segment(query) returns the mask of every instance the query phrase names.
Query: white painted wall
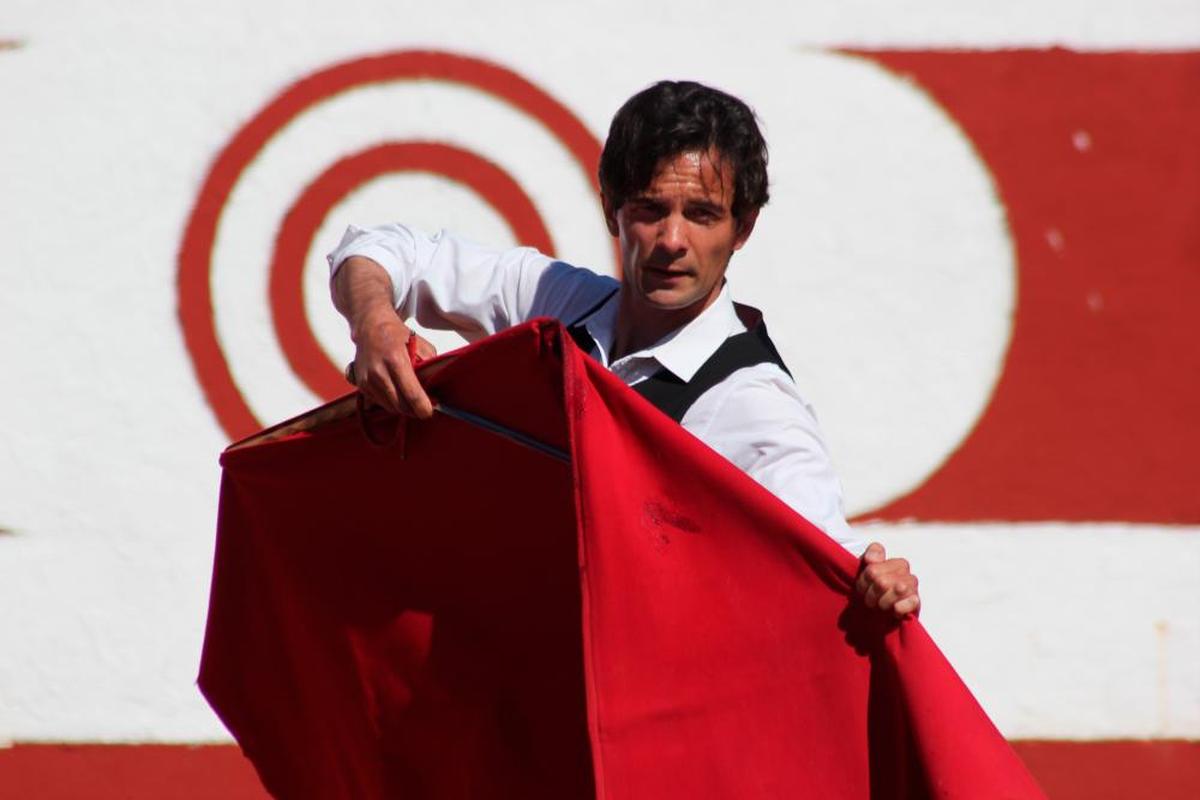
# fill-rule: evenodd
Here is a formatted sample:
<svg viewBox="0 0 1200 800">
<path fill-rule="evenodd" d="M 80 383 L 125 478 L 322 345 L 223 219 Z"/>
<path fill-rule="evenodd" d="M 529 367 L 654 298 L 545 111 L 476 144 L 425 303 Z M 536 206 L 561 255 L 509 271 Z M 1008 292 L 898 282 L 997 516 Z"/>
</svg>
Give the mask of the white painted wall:
<svg viewBox="0 0 1200 800">
<path fill-rule="evenodd" d="M 288 84 L 329 64 L 381 51 L 434 47 L 488 59 L 528 77 L 576 113 L 601 140 L 612 112 L 629 93 L 660 77 L 694 77 L 730 89 L 757 107 L 772 146 L 774 198 L 730 278 L 740 297 L 764 305 L 787 358 L 820 412 L 845 480 L 850 510 L 869 508 L 918 484 L 970 428 L 996 380 L 1014 298 L 1012 252 L 988 174 L 952 122 L 916 89 L 859 60 L 827 52 L 832 46 L 1200 48 L 1200 7 L 1191 0 L 1106 4 L 1067 0 L 1032 3 L 894 2 L 651 4 L 513 4 L 340 2 L 323 7 L 284 3 L 20 2 L 0 21 L 0 145 L 0 365 L 0 528 L 0 638 L 0 740 L 201 741 L 226 735 L 193 686 L 207 599 L 220 450 L 227 441 L 200 393 L 176 319 L 176 258 L 185 221 L 210 162 L 239 126 Z M 1047 523 L 1043 525 L 881 526 L 870 531 L 912 558 L 924 580 L 924 620 L 1006 734 L 1024 737 L 1200 736 L 1200 633 L 1188 584 L 1200 565 L 1200 530 Z M 338 156 L 387 137 L 446 137 L 504 164 L 532 196 L 566 257 L 583 263 L 610 264 L 607 242 L 584 182 L 538 126 L 478 93 L 426 82 L 351 92 L 298 118 L 243 176 L 223 218 L 213 269 L 218 329 L 238 381 L 264 422 L 289 416 L 316 402 L 286 369 L 270 331 L 264 294 L 267 251 L 283 212 L 305 183 Z M 329 218 L 304 276 L 310 322 L 336 361 L 349 357 L 342 324 L 324 302 L 321 256 L 345 223 L 400 218 L 502 244 L 508 234 L 496 216 L 469 194 L 435 179 L 409 176 L 380 181 L 348 198 Z M 896 190 L 919 175 L 927 188 L 916 202 Z M 954 209 L 957 236 L 942 236 L 934 224 Z M 878 388 L 867 396 L 848 390 L 850 373 Z M 963 346 L 947 359 L 942 346 L 949 330 Z M 877 445 L 884 431 L 896 446 L 880 459 Z M 880 137 L 906 144 L 902 159 Z M 920 310 L 915 297 L 940 298 Z M 891 257 L 881 272 L 881 242 Z"/>
</svg>

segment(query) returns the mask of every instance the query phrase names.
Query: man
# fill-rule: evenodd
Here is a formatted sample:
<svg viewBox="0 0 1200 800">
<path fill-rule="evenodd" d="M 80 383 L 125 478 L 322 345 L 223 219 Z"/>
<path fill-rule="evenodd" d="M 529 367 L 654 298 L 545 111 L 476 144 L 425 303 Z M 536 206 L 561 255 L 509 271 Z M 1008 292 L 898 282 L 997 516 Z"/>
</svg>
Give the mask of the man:
<svg viewBox="0 0 1200 800">
<path fill-rule="evenodd" d="M 626 382 L 848 549 L 862 549 L 842 513 L 840 490 L 812 412 L 798 392 L 751 308 L 734 306 L 723 280 L 733 253 L 745 245 L 768 198 L 766 146 L 751 110 L 737 98 L 697 83 L 663 81 L 633 96 L 615 115 L 600 162 L 603 213 L 610 233 L 619 240 L 622 282 L 551 259 L 527 248 L 504 251 L 486 249 L 442 233 L 433 237 L 396 225 L 367 230 L 351 228 L 330 258 L 334 304 L 348 320 L 357 349 L 352 371 L 358 389 L 388 410 L 428 419 L 434 408 L 416 378 L 405 346 L 413 334 L 402 320 L 414 317 L 424 326 L 455 329 L 474 339 L 539 316 L 560 318 L 583 348 Z M 867 605 L 901 617 L 919 609 L 917 582 L 904 559 L 887 559 L 882 545 L 873 542 L 863 554 L 857 589 Z"/>
</svg>

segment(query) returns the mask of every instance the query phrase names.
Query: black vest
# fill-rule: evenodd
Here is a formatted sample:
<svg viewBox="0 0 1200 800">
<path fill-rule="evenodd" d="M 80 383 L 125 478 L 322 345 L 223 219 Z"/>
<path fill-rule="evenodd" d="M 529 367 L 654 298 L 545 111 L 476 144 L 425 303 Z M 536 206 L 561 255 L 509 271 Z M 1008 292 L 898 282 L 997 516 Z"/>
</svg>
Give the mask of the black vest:
<svg viewBox="0 0 1200 800">
<path fill-rule="evenodd" d="M 690 381 L 683 381 L 665 368 L 646 379 L 630 387 L 674 420 L 680 422 L 690 407 L 704 392 L 720 383 L 736 370 L 766 362 L 774 363 L 790 375 L 768 334 L 760 311 L 749 306 L 735 303 L 735 309 L 747 330 L 727 338 L 696 372 Z M 567 329 L 575 343 L 586 353 L 591 354 L 596 344 L 586 330 L 584 323 L 600 306 L 596 306 Z"/>
</svg>

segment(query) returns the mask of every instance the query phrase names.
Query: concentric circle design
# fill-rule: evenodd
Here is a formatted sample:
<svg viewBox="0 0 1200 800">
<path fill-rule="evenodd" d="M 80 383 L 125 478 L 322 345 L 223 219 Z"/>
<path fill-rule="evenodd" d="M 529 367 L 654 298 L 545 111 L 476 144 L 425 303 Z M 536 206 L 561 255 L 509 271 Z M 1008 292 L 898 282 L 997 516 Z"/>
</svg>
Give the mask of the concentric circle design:
<svg viewBox="0 0 1200 800">
<path fill-rule="evenodd" d="M 277 236 L 270 278 L 270 300 L 274 329 L 291 368 L 310 390 L 321 397 L 332 397 L 347 391 L 341 369 L 331 363 L 315 337 L 307 321 L 301 289 L 305 258 L 318 228 L 332 207 L 361 185 L 388 172 L 422 171 L 444 176 L 471 188 L 504 218 L 516 239 L 546 253 L 556 252 L 551 237 L 530 198 L 507 172 L 481 157 L 463 149 L 439 143 L 415 142 L 380 145 L 340 160 L 318 177 L 304 192 L 288 212 Z"/>
<path fill-rule="evenodd" d="M 185 230 L 178 258 L 179 317 L 186 344 L 203 391 L 222 428 L 233 439 L 243 438 L 262 427 L 234 378 L 216 329 L 211 281 L 214 249 L 221 217 L 242 175 L 277 134 L 309 109 L 340 94 L 366 85 L 402 81 L 440 81 L 468 86 L 500 100 L 547 128 L 571 155 L 595 191 L 600 143 L 573 113 L 523 77 L 498 65 L 461 55 L 432 51 L 403 51 L 358 59 L 323 69 L 291 85 L 239 129 L 217 157 L 203 183 Z M 290 366 L 303 383 L 321 397 L 331 397 L 345 389 L 314 337 L 304 313 L 301 292 L 302 263 L 315 231 L 328 209 L 361 184 L 387 172 L 418 171 L 436 173 L 468 187 L 499 212 L 519 240 L 553 254 L 550 235 L 525 191 L 497 165 L 459 146 L 431 141 L 385 143 L 341 159 L 322 172 L 293 203 L 276 237 L 269 290 L 273 327 Z"/>
</svg>

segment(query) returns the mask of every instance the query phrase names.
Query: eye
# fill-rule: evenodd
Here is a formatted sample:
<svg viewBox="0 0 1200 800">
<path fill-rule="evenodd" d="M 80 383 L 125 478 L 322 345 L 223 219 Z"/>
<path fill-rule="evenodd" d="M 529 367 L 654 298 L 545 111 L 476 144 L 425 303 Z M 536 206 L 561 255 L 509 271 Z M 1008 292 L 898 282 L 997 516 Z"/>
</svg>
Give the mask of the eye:
<svg viewBox="0 0 1200 800">
<path fill-rule="evenodd" d="M 698 206 L 687 209 L 687 217 L 695 222 L 706 225 L 714 223 L 721 219 L 721 215 L 719 211 L 707 206 Z"/>
<path fill-rule="evenodd" d="M 665 211 L 661 204 L 646 200 L 632 200 L 627 203 L 629 215 L 632 221 L 643 222 L 650 222 L 659 219 L 664 215 Z"/>
</svg>

